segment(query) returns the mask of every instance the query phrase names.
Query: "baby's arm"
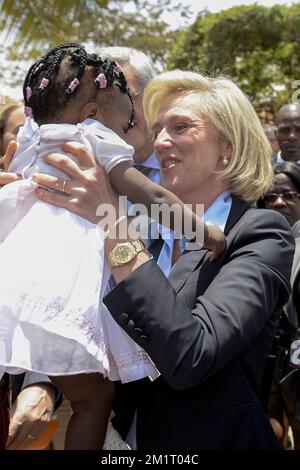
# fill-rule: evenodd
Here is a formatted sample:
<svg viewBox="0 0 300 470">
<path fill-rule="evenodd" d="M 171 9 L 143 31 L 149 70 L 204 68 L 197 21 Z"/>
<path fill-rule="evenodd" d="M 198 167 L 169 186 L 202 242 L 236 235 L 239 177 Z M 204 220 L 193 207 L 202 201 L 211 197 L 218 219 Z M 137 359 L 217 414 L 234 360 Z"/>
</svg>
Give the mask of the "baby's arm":
<svg viewBox="0 0 300 470">
<path fill-rule="evenodd" d="M 130 163 L 125 162 L 115 166 L 109 173 L 110 180 L 115 189 L 119 194 L 127 196 L 129 201 L 145 205 L 151 218 L 164 225 L 169 227 L 182 235 L 186 235 L 189 239 L 193 239 L 197 233 L 197 240 L 203 241 L 203 246 L 213 252 L 211 259 L 214 260 L 222 253 L 226 246 L 226 240 L 221 230 L 214 226 L 209 226 L 188 207 L 174 194 L 149 179 L 139 171 L 130 165 Z M 172 210 L 167 212 L 169 216 L 163 217 L 164 211 L 158 208 L 164 204 L 172 208 Z M 156 205 L 157 210 L 153 210 L 153 205 Z"/>
</svg>

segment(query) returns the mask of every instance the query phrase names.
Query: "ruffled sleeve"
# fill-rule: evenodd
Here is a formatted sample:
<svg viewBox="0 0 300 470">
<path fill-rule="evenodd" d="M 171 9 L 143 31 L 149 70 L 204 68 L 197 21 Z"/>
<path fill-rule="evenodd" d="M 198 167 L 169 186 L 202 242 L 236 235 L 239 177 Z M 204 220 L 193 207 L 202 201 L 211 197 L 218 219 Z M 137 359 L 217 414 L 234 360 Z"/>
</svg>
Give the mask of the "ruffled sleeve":
<svg viewBox="0 0 300 470">
<path fill-rule="evenodd" d="M 133 163 L 133 157 L 134 151 L 133 147 L 129 145 L 115 133 L 115 132 L 96 121 L 89 119 L 76 126 L 81 130 L 83 142 L 90 147 L 99 164 L 104 167 L 105 171 L 108 173 L 117 165 L 122 162 L 127 161 Z"/>
</svg>

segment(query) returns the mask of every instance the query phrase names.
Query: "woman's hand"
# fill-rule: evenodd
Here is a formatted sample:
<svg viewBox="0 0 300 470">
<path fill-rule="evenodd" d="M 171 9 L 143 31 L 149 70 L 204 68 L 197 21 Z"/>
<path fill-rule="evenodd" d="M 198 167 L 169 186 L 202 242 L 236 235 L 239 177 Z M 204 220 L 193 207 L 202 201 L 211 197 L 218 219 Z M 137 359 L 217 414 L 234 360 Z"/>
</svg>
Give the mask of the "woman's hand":
<svg viewBox="0 0 300 470">
<path fill-rule="evenodd" d="M 45 162 L 61 170 L 68 175 L 70 179 L 64 180 L 60 178 L 40 173 L 33 174 L 32 180 L 43 187 L 37 188 L 36 193 L 37 197 L 44 201 L 57 206 L 63 207 L 93 223 L 98 223 L 101 219 L 97 214 L 97 209 L 100 204 L 111 204 L 118 208 L 118 198 L 111 186 L 108 178 L 105 172 L 95 159 L 91 152 L 82 144 L 75 142 L 67 142 L 62 147 L 63 150 L 76 156 L 78 164 L 62 154 L 50 154 L 44 158 Z M 47 188 L 55 191 L 49 191 Z"/>
<path fill-rule="evenodd" d="M 55 390 L 52 384 L 44 383 L 46 384 L 37 384 L 28 386 L 21 391 L 17 397 L 13 405 L 8 437 L 7 446 L 7 450 L 23 450 L 29 442 L 31 442 L 33 438 L 38 436 L 48 425 L 51 419 L 54 410 L 55 400 Z"/>
</svg>

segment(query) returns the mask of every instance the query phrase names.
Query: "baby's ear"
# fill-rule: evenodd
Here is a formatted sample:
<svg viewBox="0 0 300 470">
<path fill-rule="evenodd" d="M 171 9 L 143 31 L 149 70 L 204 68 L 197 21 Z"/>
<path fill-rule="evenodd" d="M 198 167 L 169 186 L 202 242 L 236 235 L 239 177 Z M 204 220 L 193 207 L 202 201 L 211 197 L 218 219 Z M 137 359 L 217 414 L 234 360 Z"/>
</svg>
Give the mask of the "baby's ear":
<svg viewBox="0 0 300 470">
<path fill-rule="evenodd" d="M 98 116 L 99 110 L 97 103 L 93 102 L 89 102 L 81 109 L 80 116 L 80 122 L 81 122 L 88 118 L 96 119 L 97 114 Z"/>
</svg>

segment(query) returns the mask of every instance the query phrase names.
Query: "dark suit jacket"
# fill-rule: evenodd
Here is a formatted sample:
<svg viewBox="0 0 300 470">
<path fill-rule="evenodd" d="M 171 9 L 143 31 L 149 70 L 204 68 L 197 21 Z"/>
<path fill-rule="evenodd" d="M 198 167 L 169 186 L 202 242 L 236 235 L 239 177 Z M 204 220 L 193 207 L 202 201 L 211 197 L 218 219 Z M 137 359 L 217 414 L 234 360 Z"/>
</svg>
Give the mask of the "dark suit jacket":
<svg viewBox="0 0 300 470">
<path fill-rule="evenodd" d="M 285 411 L 288 417 L 292 430 L 300 435 L 300 369 L 289 366 L 291 342 L 295 339 L 300 339 L 300 220 L 292 228 L 292 232 L 295 239 L 295 251 L 292 269 L 291 280 L 292 293 L 287 304 L 283 307 L 276 336 L 271 353 L 275 359 L 274 366 L 272 370 L 273 378 L 269 397 L 268 408 L 269 412 L 276 413 L 283 418 L 283 412 Z"/>
<path fill-rule="evenodd" d="M 214 263 L 209 262 L 209 254 L 205 249 L 186 252 L 180 257 L 167 280 L 153 259 L 143 264 L 110 292 L 104 300 L 114 318 L 132 339 L 145 349 L 162 374 L 152 384 L 148 378 L 121 387 L 130 399 L 134 398 L 137 409 L 137 443 L 139 449 L 240 449 L 279 448 L 276 439 L 258 399 L 258 392 L 265 359 L 270 348 L 278 320 L 279 311 L 288 299 L 290 289 L 289 283 L 294 247 L 294 243 L 288 224 L 282 216 L 270 210 L 251 208 L 234 196 L 233 203 L 225 230 L 228 243 L 226 252 Z"/>
</svg>

